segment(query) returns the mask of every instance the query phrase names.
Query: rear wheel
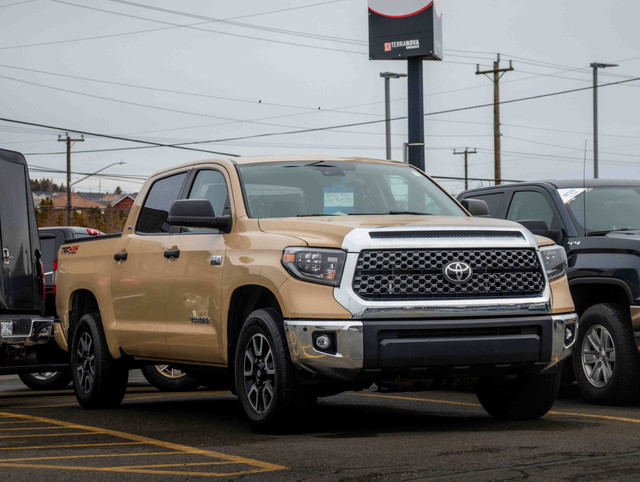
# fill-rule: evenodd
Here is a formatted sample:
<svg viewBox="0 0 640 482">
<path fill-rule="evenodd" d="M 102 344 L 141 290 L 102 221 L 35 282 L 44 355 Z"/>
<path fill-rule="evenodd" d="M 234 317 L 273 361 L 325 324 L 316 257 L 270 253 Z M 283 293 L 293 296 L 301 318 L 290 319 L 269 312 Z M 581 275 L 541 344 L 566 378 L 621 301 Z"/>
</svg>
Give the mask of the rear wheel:
<svg viewBox="0 0 640 482">
<path fill-rule="evenodd" d="M 18 375 L 22 382 L 28 387 L 34 390 L 54 390 L 66 388 L 70 383 L 72 379 L 70 371 L 58 371 L 56 372 L 22 373 Z"/>
<path fill-rule="evenodd" d="M 122 361 L 113 359 L 109 352 L 99 316 L 96 312 L 83 315 L 74 331 L 70 355 L 70 362 L 76 396 L 80 404 L 87 409 L 116 407 L 120 404 L 125 395 L 128 378 L 128 370 Z"/>
<path fill-rule="evenodd" d="M 630 316 L 627 308 L 619 305 L 604 303 L 589 307 L 580 318 L 578 338 L 574 349 L 573 362 L 575 376 L 582 394 L 591 402 L 607 404 L 622 404 L 634 402 L 640 397 L 640 357 L 631 326 Z"/>
<path fill-rule="evenodd" d="M 276 311 L 269 308 L 254 311 L 246 318 L 240 333 L 236 350 L 235 365 L 236 387 L 241 405 L 252 427 L 260 431 L 275 431 L 286 430 L 295 420 L 295 413 L 298 409 L 312 405 L 318 399 L 314 394 L 298 386 L 284 334 L 282 316 Z"/>
<path fill-rule="evenodd" d="M 522 375 L 509 379 L 481 379 L 476 386 L 476 394 L 483 407 L 491 416 L 501 419 L 535 419 L 543 416 L 549 411 L 556 399 L 559 389 L 561 377 L 560 371 L 552 374 Z"/>
<path fill-rule="evenodd" d="M 195 389 L 200 385 L 200 381 L 190 376 L 186 373 L 169 365 L 145 365 L 141 370 L 144 376 L 151 385 L 162 391 L 187 391 Z"/>
</svg>

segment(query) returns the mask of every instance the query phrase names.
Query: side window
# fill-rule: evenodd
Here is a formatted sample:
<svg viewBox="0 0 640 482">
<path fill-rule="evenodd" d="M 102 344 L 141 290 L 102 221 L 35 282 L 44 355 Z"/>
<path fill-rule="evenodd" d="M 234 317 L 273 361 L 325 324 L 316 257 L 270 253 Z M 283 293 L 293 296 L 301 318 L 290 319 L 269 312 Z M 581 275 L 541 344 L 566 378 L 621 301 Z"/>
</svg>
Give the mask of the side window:
<svg viewBox="0 0 640 482">
<path fill-rule="evenodd" d="M 515 221 L 524 220 L 544 220 L 550 228 L 554 227 L 557 223 L 554 222 L 554 213 L 548 201 L 541 193 L 534 191 L 522 191 L 514 193 L 507 215 L 507 219 Z"/>
<path fill-rule="evenodd" d="M 230 203 L 226 181 L 222 173 L 216 170 L 200 170 L 197 175 L 189 194 L 188 199 L 205 199 L 209 200 L 214 210 L 215 216 L 226 216 L 231 214 Z M 218 230 L 205 228 L 181 228 L 180 232 L 218 232 Z"/>
<path fill-rule="evenodd" d="M 504 193 L 499 193 L 490 194 L 482 195 L 472 195 L 464 199 L 478 199 L 486 202 L 491 217 L 497 217 L 499 208 L 501 202 L 504 197 Z"/>
<path fill-rule="evenodd" d="M 171 204 L 178 199 L 181 188 L 187 173 L 180 173 L 157 181 L 153 184 L 142 208 L 136 228 L 136 232 L 151 234 L 154 233 L 169 233 L 171 228 L 166 222 Z"/>
</svg>

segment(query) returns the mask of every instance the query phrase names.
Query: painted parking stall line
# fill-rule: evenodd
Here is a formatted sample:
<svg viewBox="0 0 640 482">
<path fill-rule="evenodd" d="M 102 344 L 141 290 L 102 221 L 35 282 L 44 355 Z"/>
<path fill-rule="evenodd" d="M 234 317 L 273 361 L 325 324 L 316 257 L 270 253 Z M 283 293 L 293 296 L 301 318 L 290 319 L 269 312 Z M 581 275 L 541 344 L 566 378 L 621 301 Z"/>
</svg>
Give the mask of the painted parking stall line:
<svg viewBox="0 0 640 482">
<path fill-rule="evenodd" d="M 185 476 L 228 477 L 283 470 L 287 467 L 257 460 L 164 441 L 129 433 L 28 415 L 0 412 L 0 424 L 7 429 L 18 429 L 9 436 L 0 430 L 0 467 L 99 472 L 151 474 Z M 20 434 L 20 427 L 5 427 L 13 424 L 28 423 L 39 424 L 31 429 L 51 430 L 52 433 L 36 433 L 26 431 Z M 101 454 L 91 453 L 92 449 L 105 447 L 112 446 L 118 453 Z M 51 437 L 61 437 L 66 442 L 74 442 L 76 437 L 79 443 L 52 444 Z M 141 457 L 156 458 L 146 464 L 139 463 Z M 64 449 L 73 449 L 73 455 L 64 455 Z M 80 440 L 85 439 L 95 437 L 87 444 Z M 34 441 L 44 437 L 42 445 Z M 16 456 L 21 451 L 25 453 Z M 34 456 L 33 451 L 39 451 Z"/>
</svg>

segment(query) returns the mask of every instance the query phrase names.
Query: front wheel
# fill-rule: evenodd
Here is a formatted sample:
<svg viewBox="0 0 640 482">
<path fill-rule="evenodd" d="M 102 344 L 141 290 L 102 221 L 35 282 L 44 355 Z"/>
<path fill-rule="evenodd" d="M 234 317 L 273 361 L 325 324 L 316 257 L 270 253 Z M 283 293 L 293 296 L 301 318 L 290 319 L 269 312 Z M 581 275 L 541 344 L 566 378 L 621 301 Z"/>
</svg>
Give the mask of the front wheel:
<svg viewBox="0 0 640 482">
<path fill-rule="evenodd" d="M 113 359 L 109 352 L 99 315 L 95 313 L 90 313 L 82 316 L 74 332 L 71 345 L 70 362 L 76 396 L 78 401 L 83 407 L 88 409 L 116 407 L 120 404 L 125 395 L 128 378 L 128 370 L 122 361 Z"/>
<path fill-rule="evenodd" d="M 70 383 L 72 379 L 71 373 L 68 371 L 59 371 L 55 372 L 23 373 L 18 375 L 22 382 L 28 387 L 34 390 L 57 390 L 66 388 Z"/>
<path fill-rule="evenodd" d="M 613 304 L 603 303 L 589 307 L 580 318 L 579 332 L 573 355 L 573 365 L 576 379 L 581 392 L 589 402 L 606 404 L 624 404 L 636 401 L 640 393 L 640 358 L 631 327 L 631 322 L 628 308 Z"/>
<path fill-rule="evenodd" d="M 546 414 L 551 408 L 558 394 L 561 377 L 560 371 L 552 374 L 522 375 L 509 379 L 481 379 L 476 386 L 476 394 L 483 408 L 492 416 L 499 419 L 518 419 L 523 420 L 539 418 Z"/>
<path fill-rule="evenodd" d="M 294 413 L 297 409 L 314 404 L 317 398 L 314 394 L 299 387 L 296 382 L 294 368 L 290 358 L 284 334 L 282 316 L 276 311 L 270 308 L 253 311 L 246 319 L 241 330 L 236 348 L 235 367 L 236 388 L 241 405 L 252 427 L 260 431 L 276 431 L 285 429 L 294 419 Z"/>
</svg>

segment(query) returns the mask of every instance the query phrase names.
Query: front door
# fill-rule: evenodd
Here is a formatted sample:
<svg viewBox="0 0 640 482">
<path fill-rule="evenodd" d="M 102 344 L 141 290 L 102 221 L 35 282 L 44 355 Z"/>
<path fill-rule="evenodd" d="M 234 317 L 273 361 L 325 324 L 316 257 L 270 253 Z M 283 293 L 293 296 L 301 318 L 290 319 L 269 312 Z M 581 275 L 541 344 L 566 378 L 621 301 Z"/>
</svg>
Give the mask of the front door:
<svg viewBox="0 0 640 482">
<path fill-rule="evenodd" d="M 165 276 L 165 290 L 167 321 L 167 339 L 173 360 L 194 361 L 204 361 L 214 363 L 224 363 L 223 354 L 225 353 L 222 332 L 221 292 L 226 249 L 225 235 L 214 229 L 192 228 L 181 228 L 180 232 L 172 235 L 169 248 L 177 255 L 169 259 Z M 225 173 L 222 169 L 204 169 L 197 172 L 188 196 L 189 199 L 206 199 L 211 202 L 216 216 L 231 215 L 231 206 Z"/>
<path fill-rule="evenodd" d="M 34 257 L 30 232 L 32 226 L 34 213 L 29 211 L 33 201 L 29 199 L 31 195 L 28 185 L 28 177 L 26 163 L 20 154 L 0 150 L 0 264 L 2 271 L 0 290 L 0 310 L 30 310 L 39 309 L 41 301 L 34 273 Z"/>
</svg>

